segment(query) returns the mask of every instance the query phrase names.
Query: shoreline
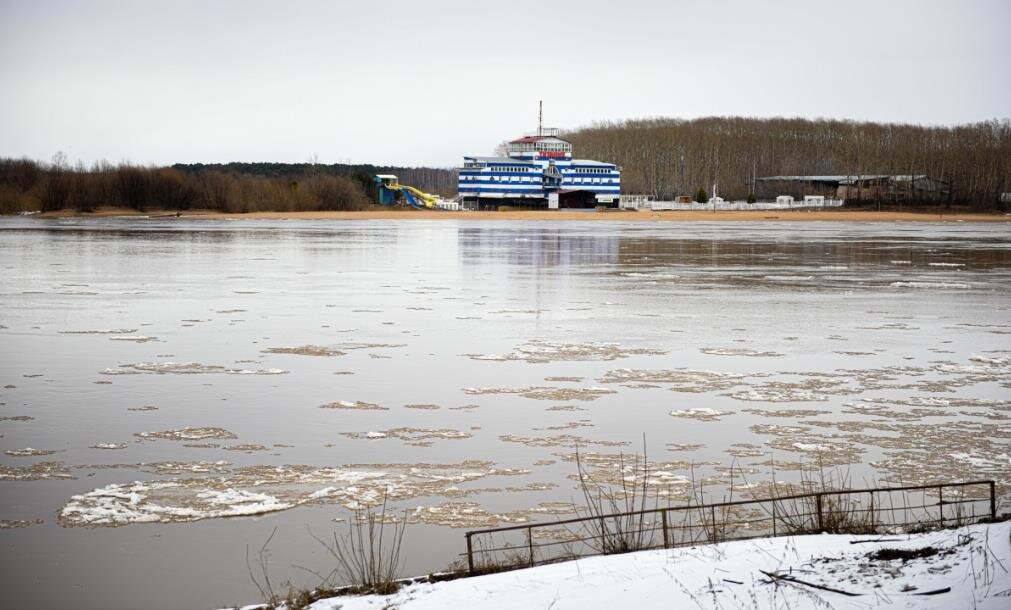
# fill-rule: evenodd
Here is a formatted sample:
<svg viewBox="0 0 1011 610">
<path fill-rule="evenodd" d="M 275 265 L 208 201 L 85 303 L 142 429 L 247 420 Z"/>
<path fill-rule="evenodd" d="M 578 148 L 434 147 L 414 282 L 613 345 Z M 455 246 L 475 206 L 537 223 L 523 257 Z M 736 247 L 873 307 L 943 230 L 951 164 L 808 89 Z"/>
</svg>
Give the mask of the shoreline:
<svg viewBox="0 0 1011 610">
<path fill-rule="evenodd" d="M 327 211 L 226 213 L 208 210 L 190 210 L 178 216 L 173 212 L 161 210 L 147 212 L 118 208 L 101 208 L 94 212 L 82 213 L 71 210 L 33 214 L 32 217 L 47 219 L 70 218 L 110 218 L 216 220 L 443 220 L 566 221 L 665 222 L 747 221 L 755 222 L 778 221 L 895 222 L 1011 222 L 1011 215 L 992 213 L 971 213 L 959 212 L 948 214 L 911 212 L 857 210 L 775 210 L 753 211 L 609 211 L 605 212 L 583 211 L 514 210 L 508 211 L 447 211 L 404 209 L 375 209 L 359 211 Z"/>
</svg>

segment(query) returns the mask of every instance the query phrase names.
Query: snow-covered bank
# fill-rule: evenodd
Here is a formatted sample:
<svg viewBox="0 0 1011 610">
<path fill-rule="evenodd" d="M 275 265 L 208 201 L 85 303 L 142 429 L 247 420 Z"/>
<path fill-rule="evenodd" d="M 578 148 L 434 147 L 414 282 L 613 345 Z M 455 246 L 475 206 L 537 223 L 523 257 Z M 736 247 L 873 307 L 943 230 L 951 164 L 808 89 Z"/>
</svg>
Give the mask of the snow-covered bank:
<svg viewBox="0 0 1011 610">
<path fill-rule="evenodd" d="M 911 535 L 889 536 L 814 535 L 731 542 L 716 545 L 596 557 L 547 566 L 438 583 L 410 585 L 392 596 L 339 597 L 315 602 L 311 610 L 346 610 L 478 608 L 605 609 L 623 607 L 634 609 L 709 608 L 952 608 L 1005 609 L 1011 607 L 1011 522 Z M 808 583 L 774 582 L 765 572 Z M 884 548 L 901 552 L 877 554 Z M 841 591 L 822 590 L 811 584 Z"/>
</svg>

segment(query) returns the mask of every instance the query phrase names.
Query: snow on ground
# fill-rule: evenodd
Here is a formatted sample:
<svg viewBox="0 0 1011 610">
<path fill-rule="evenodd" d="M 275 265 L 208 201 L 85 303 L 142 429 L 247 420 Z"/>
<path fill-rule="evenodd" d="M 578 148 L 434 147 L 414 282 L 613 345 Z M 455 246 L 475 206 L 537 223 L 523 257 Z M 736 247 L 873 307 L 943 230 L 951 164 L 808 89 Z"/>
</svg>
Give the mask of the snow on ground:
<svg viewBox="0 0 1011 610">
<path fill-rule="evenodd" d="M 715 545 L 606 556 L 446 582 L 410 585 L 392 596 L 339 597 L 315 602 L 311 610 L 417 610 L 453 608 L 587 610 L 627 607 L 637 610 L 683 608 L 790 608 L 976 608 L 980 610 L 1011 609 L 1011 522 L 912 535 L 884 536 L 814 535 L 731 542 Z M 805 582 L 856 594 L 852 596 L 795 583 L 774 583 L 762 571 L 790 576 Z M 871 557 L 882 549 L 913 550 L 928 549 L 921 557 L 892 559 Z M 916 595 L 949 587 L 951 591 L 930 595 Z"/>
</svg>

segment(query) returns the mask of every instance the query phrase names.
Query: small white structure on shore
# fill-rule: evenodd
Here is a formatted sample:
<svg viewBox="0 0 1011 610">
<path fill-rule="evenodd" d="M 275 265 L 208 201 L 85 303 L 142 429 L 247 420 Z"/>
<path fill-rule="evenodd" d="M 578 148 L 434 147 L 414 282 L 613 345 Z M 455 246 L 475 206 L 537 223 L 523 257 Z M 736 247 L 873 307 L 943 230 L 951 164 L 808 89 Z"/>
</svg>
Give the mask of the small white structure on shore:
<svg viewBox="0 0 1011 610">
<path fill-rule="evenodd" d="M 804 203 L 812 205 L 824 205 L 825 197 L 820 195 L 804 195 Z"/>
<path fill-rule="evenodd" d="M 780 195 L 776 197 L 776 204 L 784 204 L 789 205 L 793 204 L 794 200 L 793 196 L 787 195 Z"/>
</svg>

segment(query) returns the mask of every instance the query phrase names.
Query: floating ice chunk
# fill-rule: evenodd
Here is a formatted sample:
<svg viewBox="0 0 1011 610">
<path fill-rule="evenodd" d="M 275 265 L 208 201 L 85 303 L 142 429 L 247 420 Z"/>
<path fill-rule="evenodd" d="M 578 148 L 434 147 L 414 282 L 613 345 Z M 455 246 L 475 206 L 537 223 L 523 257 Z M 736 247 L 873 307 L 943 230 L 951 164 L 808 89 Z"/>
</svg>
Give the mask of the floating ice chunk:
<svg viewBox="0 0 1011 610">
<path fill-rule="evenodd" d="M 970 361 L 996 366 L 1004 366 L 1011 363 L 1011 358 L 1007 357 L 991 357 L 976 355 L 975 354 L 970 357 Z"/>
<path fill-rule="evenodd" d="M 897 281 L 890 284 L 891 287 L 900 288 L 927 289 L 970 289 L 971 285 L 966 283 L 954 282 L 935 282 L 913 281 Z"/>
<path fill-rule="evenodd" d="M 128 445 L 125 443 L 97 443 L 90 448 L 101 449 L 113 450 L 120 449 L 125 449 Z"/>
<path fill-rule="evenodd" d="M 755 350 L 744 348 L 717 348 L 701 348 L 701 352 L 711 355 L 741 356 L 756 357 L 780 357 L 784 354 L 772 351 L 767 351 Z"/>
<path fill-rule="evenodd" d="M 782 390 L 763 389 L 763 390 L 750 389 L 729 394 L 731 398 L 744 401 L 785 402 L 802 402 L 827 401 L 829 396 L 822 394 L 818 394 L 809 390 L 788 389 Z"/>
<path fill-rule="evenodd" d="M 734 412 L 727 412 L 709 408 L 691 408 L 693 409 L 675 410 L 670 411 L 669 414 L 674 417 L 694 419 L 705 421 L 715 421 L 725 415 L 731 414 Z"/>
</svg>

